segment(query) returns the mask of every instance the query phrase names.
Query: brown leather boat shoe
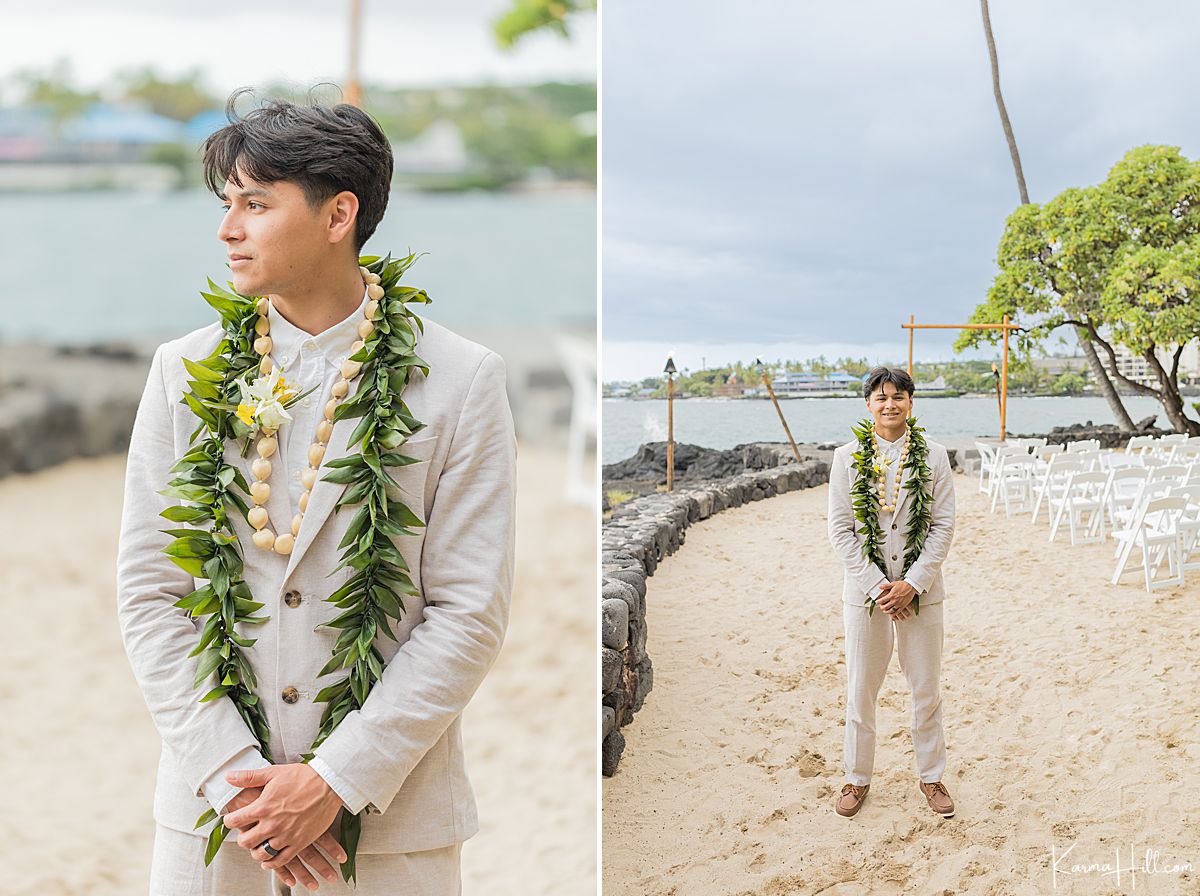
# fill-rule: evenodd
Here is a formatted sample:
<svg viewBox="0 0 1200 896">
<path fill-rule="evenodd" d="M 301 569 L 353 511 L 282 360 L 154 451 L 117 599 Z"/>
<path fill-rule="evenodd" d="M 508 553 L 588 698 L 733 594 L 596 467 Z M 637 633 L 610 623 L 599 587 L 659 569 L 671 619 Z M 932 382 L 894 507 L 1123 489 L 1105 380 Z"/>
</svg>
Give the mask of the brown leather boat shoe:
<svg viewBox="0 0 1200 896">
<path fill-rule="evenodd" d="M 920 789 L 925 796 L 930 807 L 934 812 L 946 818 L 953 817 L 955 810 L 954 803 L 944 785 L 940 781 L 930 783 L 920 783 Z"/>
<path fill-rule="evenodd" d="M 869 791 L 870 785 L 858 786 L 846 782 L 835 805 L 836 812 L 843 817 L 853 817 L 860 809 Z"/>
</svg>

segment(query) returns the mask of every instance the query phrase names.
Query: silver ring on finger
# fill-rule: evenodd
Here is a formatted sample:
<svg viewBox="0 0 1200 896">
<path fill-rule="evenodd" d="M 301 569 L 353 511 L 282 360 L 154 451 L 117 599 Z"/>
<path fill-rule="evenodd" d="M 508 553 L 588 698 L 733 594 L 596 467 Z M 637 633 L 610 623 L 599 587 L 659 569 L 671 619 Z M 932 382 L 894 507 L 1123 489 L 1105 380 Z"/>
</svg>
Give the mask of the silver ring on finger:
<svg viewBox="0 0 1200 896">
<path fill-rule="evenodd" d="M 277 857 L 281 852 L 271 846 L 268 839 L 261 844 L 263 850 L 272 858 Z"/>
</svg>

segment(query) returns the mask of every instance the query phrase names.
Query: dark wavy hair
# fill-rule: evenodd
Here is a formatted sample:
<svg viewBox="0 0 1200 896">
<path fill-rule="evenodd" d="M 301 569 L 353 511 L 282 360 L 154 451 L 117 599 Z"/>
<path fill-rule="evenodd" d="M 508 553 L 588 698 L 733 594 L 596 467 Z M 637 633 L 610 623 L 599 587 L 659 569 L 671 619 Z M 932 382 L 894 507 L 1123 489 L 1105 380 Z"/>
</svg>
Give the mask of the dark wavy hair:
<svg viewBox="0 0 1200 896">
<path fill-rule="evenodd" d="M 292 182 L 300 187 L 310 208 L 316 210 L 326 200 L 344 190 L 354 193 L 359 202 L 354 234 L 355 249 L 359 251 L 375 231 L 386 210 L 393 171 L 393 157 L 390 144 L 377 122 L 363 110 L 344 102 L 331 106 L 297 105 L 281 99 L 269 99 L 239 119 L 235 113 L 236 100 L 253 89 L 243 87 L 230 95 L 224 112 L 230 124 L 211 134 L 203 144 L 203 171 L 205 184 L 214 194 L 222 191 L 220 182 L 227 179 L 242 188 L 237 170 L 261 183 Z"/>
<path fill-rule="evenodd" d="M 907 392 L 911 398 L 915 392 L 915 383 L 905 370 L 898 368 L 892 368 L 881 366 L 873 369 L 869 374 L 864 384 L 863 390 L 864 398 L 869 400 L 872 394 L 885 383 L 891 383 L 898 389 Z"/>
</svg>

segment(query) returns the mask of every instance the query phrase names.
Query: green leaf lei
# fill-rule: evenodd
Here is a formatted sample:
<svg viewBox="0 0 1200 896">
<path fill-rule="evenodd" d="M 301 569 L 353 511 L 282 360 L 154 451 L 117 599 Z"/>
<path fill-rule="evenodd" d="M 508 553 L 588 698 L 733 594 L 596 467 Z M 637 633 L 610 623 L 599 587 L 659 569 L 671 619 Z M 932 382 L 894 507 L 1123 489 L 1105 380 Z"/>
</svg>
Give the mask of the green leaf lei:
<svg viewBox="0 0 1200 896">
<path fill-rule="evenodd" d="M 858 474 L 851 488 L 852 503 L 856 520 L 864 525 L 856 531 L 866 537 L 861 553 L 884 574 L 888 575 L 882 551 L 883 536 L 879 520 L 880 503 L 874 471 L 875 453 L 875 425 L 873 420 L 865 419 L 852 429 L 859 443 L 859 451 L 853 454 L 854 464 Z M 917 425 L 917 418 L 911 416 L 906 422 L 909 432 L 909 449 L 904 469 L 908 472 L 902 485 L 909 493 L 909 511 L 907 523 L 906 546 L 902 576 L 906 574 L 922 553 L 931 522 L 932 497 L 929 487 L 928 447 L 923 435 L 924 429 Z M 919 613 L 919 594 L 913 597 L 914 612 Z M 868 594 L 869 613 L 873 613 L 875 600 Z"/>
<path fill-rule="evenodd" d="M 399 285 L 400 278 L 418 257 L 412 253 L 402 258 L 363 256 L 359 264 L 380 276 L 385 293 L 380 302 L 374 330 L 351 360 L 362 362 L 359 390 L 338 404 L 333 419 L 360 418 L 348 442 L 357 452 L 324 464 L 331 472 L 322 480 L 349 485 L 335 507 L 360 504 L 340 545 L 342 562 L 330 573 L 349 566 L 355 573 L 326 600 L 344 611 L 326 624 L 342 631 L 320 676 L 348 669 L 346 677 L 320 691 L 314 701 L 327 703 L 311 751 L 320 745 L 349 713 L 361 707 L 386 666 L 376 642 L 385 635 L 396 641 L 390 619 L 399 621 L 405 610 L 403 595 L 420 595 L 392 538 L 412 534 L 425 523 L 402 502 L 387 497 L 386 486 L 398 486 L 387 470 L 418 461 L 400 452 L 408 438 L 426 426 L 411 415 L 401 396 L 416 369 L 428 376 L 429 366 L 415 354 L 414 346 L 423 322 L 407 306 L 431 301 L 424 290 Z M 258 299 L 220 288 L 209 279 L 210 292 L 200 294 L 219 312 L 225 335 L 212 355 L 201 361 L 183 360 L 191 379 L 182 400 L 201 422 L 189 439 L 190 448 L 170 469 L 175 476 L 161 493 L 181 501 L 160 514 L 170 521 L 196 527 L 161 530 L 175 539 L 163 550 L 183 570 L 208 582 L 174 604 L 195 619 L 207 617 L 191 656 L 198 657 L 194 687 L 200 688 L 215 674 L 217 683 L 200 700 L 231 699 L 269 762 L 269 725 L 257 694 L 254 672 L 242 653 L 256 642 L 243 634 L 245 628 L 266 622 L 269 617 L 254 615 L 266 605 L 255 600 L 243 577 L 244 561 L 230 516 L 234 512 L 247 516 L 249 487 L 240 470 L 224 462 L 225 442 L 241 438 L 243 457 L 251 445 L 250 428 L 236 417 L 240 377 L 255 378 L 261 358 L 253 351 Z M 353 881 L 361 818 L 342 810 L 339 839 L 348 857 L 341 867 L 344 880 Z M 205 865 L 210 863 L 229 831 L 211 808 L 197 820 L 196 830 L 217 819 L 206 844 Z"/>
</svg>

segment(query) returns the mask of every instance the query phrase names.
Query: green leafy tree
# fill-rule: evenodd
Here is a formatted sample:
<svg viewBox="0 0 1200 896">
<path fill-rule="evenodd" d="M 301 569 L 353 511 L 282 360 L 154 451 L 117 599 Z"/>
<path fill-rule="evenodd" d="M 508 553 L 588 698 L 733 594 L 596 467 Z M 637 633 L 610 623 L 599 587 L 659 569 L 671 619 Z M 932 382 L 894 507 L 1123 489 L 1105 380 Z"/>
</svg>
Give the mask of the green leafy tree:
<svg viewBox="0 0 1200 896">
<path fill-rule="evenodd" d="M 221 101 L 204 87 L 200 70 L 194 68 L 178 79 L 163 78 L 148 66 L 137 70 L 128 70 L 118 74 L 117 79 L 124 97 L 142 101 L 155 113 L 181 122 L 189 120 L 199 113 L 222 106 Z"/>
<path fill-rule="evenodd" d="M 11 77 L 26 104 L 42 106 L 47 109 L 56 124 L 77 116 L 93 103 L 100 100 L 100 93 L 96 90 L 81 90 L 73 87 L 71 64 L 67 59 L 59 59 L 46 70 L 24 69 L 15 72 Z"/>
<path fill-rule="evenodd" d="M 565 38 L 570 34 L 568 26 L 569 20 L 581 13 L 595 10 L 597 6 L 596 0 L 513 0 L 511 7 L 493 23 L 494 32 L 501 48 L 510 49 L 525 35 L 542 30 L 550 30 Z"/>
<path fill-rule="evenodd" d="M 1049 390 L 1053 395 L 1078 395 L 1082 393 L 1086 384 L 1082 374 L 1071 371 L 1067 371 L 1054 378 L 1050 383 Z"/>
<path fill-rule="evenodd" d="M 996 324 L 1005 314 L 1024 327 L 1016 335 L 1017 355 L 1026 357 L 1061 326 L 1076 326 L 1108 360 L 1107 374 L 1133 392 L 1158 399 L 1175 431 L 1200 435 L 1200 423 L 1186 416 L 1179 391 L 1178 364 L 1184 345 L 1200 336 L 1200 319 L 1195 298 L 1200 262 L 1200 167 L 1182 156 L 1177 147 L 1143 146 L 1129 151 L 1099 186 L 1068 189 L 1044 205 L 1022 205 L 1010 215 L 997 252 L 999 271 L 985 301 L 972 313 L 971 322 Z M 1117 345 L 1148 361 L 1157 385 L 1139 383 L 1117 370 Z M 957 350 L 999 340 L 995 331 L 964 331 L 954 345 Z M 1172 362 L 1165 366 L 1157 355 L 1162 351 L 1174 352 Z"/>
</svg>

